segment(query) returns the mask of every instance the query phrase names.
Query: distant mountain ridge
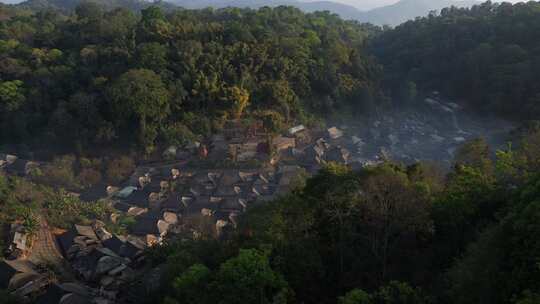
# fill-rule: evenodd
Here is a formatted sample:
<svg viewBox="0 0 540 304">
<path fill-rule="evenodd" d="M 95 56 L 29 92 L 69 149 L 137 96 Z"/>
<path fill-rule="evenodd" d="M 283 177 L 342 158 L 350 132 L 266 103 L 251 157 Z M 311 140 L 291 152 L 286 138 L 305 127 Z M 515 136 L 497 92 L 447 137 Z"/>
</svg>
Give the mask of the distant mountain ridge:
<svg viewBox="0 0 540 304">
<path fill-rule="evenodd" d="M 427 16 L 429 12 L 434 10 L 438 11 L 446 7 L 454 6 L 459 7 L 470 7 L 481 2 L 474 0 L 464 0 L 460 1 L 446 0 L 402 0 L 394 4 L 374 9 L 364 12 L 360 12 L 356 19 L 362 22 L 367 22 L 379 25 L 388 25 L 395 26 L 412 19 L 422 16 Z"/>
<path fill-rule="evenodd" d="M 414 18 L 428 15 L 430 11 L 439 10 L 443 8 L 452 6 L 461 7 L 468 7 L 481 2 L 474 0 L 402 0 L 394 4 L 366 11 L 362 11 L 352 6 L 344 4 L 328 1 L 303 2 L 295 0 L 169 0 L 173 4 L 190 9 L 198 9 L 208 7 L 222 8 L 227 7 L 240 7 L 259 8 L 265 6 L 273 7 L 282 5 L 293 6 L 307 12 L 320 11 L 329 11 L 337 14 L 345 19 L 349 19 L 372 23 L 378 25 L 388 25 L 395 26 L 401 23 Z"/>
<path fill-rule="evenodd" d="M 352 6 L 335 2 L 329 1 L 303 2 L 295 0 L 168 0 L 174 4 L 189 9 L 199 9 L 208 7 L 221 8 L 229 7 L 252 8 L 258 8 L 266 6 L 272 7 L 281 6 L 294 6 L 306 12 L 323 11 L 330 11 L 337 14 L 346 19 L 355 19 L 360 11 L 356 8 Z"/>
<path fill-rule="evenodd" d="M 366 11 L 362 11 L 352 6 L 340 3 L 329 1 L 324 1 L 304 2 L 296 0 L 172 0 L 152 2 L 141 0 L 88 0 L 102 5 L 104 7 L 110 9 L 118 7 L 124 7 L 135 10 L 139 10 L 152 5 L 158 5 L 167 9 L 174 9 L 176 6 L 188 9 L 200 9 L 208 7 L 221 8 L 230 7 L 251 8 L 255 9 L 266 6 L 273 7 L 285 5 L 286 6 L 294 6 L 306 12 L 323 11 L 329 11 L 336 14 L 345 19 L 356 20 L 360 22 L 368 22 L 377 25 L 388 25 L 395 26 L 401 23 L 414 18 L 428 15 L 430 11 L 439 10 L 445 7 L 455 6 L 460 7 L 469 7 L 480 2 L 473 0 L 463 0 L 459 1 L 449 0 L 401 0 L 394 4 Z M 18 6 L 35 10 L 50 8 L 65 10 L 72 10 L 82 1 L 88 1 L 86 0 L 28 0 L 17 5 Z"/>
</svg>

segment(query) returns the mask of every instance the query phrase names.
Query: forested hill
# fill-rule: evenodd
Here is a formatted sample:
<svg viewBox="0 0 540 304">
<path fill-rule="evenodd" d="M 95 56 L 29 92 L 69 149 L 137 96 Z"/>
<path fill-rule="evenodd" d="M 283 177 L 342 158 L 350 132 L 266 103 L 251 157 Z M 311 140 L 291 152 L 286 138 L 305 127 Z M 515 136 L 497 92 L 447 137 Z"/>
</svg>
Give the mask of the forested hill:
<svg viewBox="0 0 540 304">
<path fill-rule="evenodd" d="M 405 92 L 404 80 L 425 90 L 439 90 L 445 94 L 462 100 L 473 105 L 478 109 L 523 119 L 540 117 L 540 83 L 538 79 L 540 68 L 540 2 L 519 3 L 514 5 L 508 3 L 496 4 L 487 2 L 469 9 L 448 8 L 443 10 L 439 16 L 432 16 L 405 23 L 393 30 L 387 31 L 373 42 L 373 50 L 385 68 L 385 77 L 396 97 Z"/>
<path fill-rule="evenodd" d="M 152 2 L 143 0 L 90 0 L 108 11 L 116 8 L 125 8 L 137 12 L 150 6 L 158 6 L 165 10 L 172 10 L 176 8 L 176 6 L 170 3 L 163 1 L 156 1 Z M 28 0 L 17 4 L 17 7 L 34 11 L 38 11 L 48 9 L 60 10 L 66 13 L 72 12 L 79 4 L 87 0 Z"/>
<path fill-rule="evenodd" d="M 145 8 L 139 16 L 125 8 L 105 12 L 96 3 L 83 3 L 70 15 L 49 11 L 30 15 L 19 9 L 3 6 L 0 11 L 0 75 L 2 143 L 25 142 L 78 144 L 83 147 L 121 142 L 141 148 L 152 147 L 155 142 L 173 143 L 199 135 L 206 135 L 229 118 L 243 116 L 264 118 L 277 128 L 296 122 L 309 122 L 312 113 L 327 113 L 351 105 L 358 110 L 379 95 L 380 67 L 362 49 L 370 30 L 327 13 L 306 14 L 292 7 L 264 8 L 259 10 L 241 9 L 178 11 L 168 14 L 156 7 Z"/>
<path fill-rule="evenodd" d="M 366 10 L 362 10 L 350 5 L 331 1 L 317 1 L 307 2 L 296 0 L 164 0 L 149 1 L 141 0 L 25 0 L 16 6 L 35 11 L 46 9 L 55 9 L 67 12 L 73 11 L 78 4 L 84 1 L 90 1 L 96 3 L 109 10 L 120 7 L 128 8 L 136 12 L 150 6 L 158 6 L 168 11 L 178 9 L 202 9 L 211 8 L 218 9 L 230 7 L 258 9 L 264 7 L 292 6 L 298 8 L 304 12 L 327 11 L 338 15 L 342 18 L 348 20 L 354 20 L 364 23 L 370 23 L 381 26 L 386 25 L 395 26 L 409 20 L 428 15 L 431 11 L 439 11 L 443 8 L 452 6 L 461 7 L 468 7 L 481 2 L 474 0 L 401 0 L 393 4 Z"/>
<path fill-rule="evenodd" d="M 332 1 L 319 1 L 307 2 L 295 0 L 168 0 L 172 3 L 181 7 L 189 9 L 203 9 L 208 7 L 219 8 L 232 7 L 257 9 L 262 7 L 293 6 L 298 8 L 305 12 L 324 11 L 329 11 L 336 14 L 345 19 L 355 19 L 360 11 L 356 8 L 352 6 Z"/>
</svg>

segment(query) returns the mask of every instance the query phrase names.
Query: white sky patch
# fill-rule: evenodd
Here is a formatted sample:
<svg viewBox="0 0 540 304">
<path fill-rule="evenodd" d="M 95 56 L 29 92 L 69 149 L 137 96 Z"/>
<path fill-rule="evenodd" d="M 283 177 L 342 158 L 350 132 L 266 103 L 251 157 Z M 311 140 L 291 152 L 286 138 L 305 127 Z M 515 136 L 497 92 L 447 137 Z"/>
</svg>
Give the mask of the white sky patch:
<svg viewBox="0 0 540 304">
<path fill-rule="evenodd" d="M 362 10 L 368 10 L 374 8 L 388 5 L 393 4 L 400 0 L 330 0 L 328 1 L 342 3 L 350 5 Z M 525 2 L 522 0 L 505 0 L 504 2 L 512 2 L 510 3 Z M 306 2 L 316 2 L 322 0 L 300 0 Z M 492 2 L 503 2 L 502 0 L 492 0 Z M 479 2 L 485 2 L 484 0 L 480 0 Z"/>
</svg>

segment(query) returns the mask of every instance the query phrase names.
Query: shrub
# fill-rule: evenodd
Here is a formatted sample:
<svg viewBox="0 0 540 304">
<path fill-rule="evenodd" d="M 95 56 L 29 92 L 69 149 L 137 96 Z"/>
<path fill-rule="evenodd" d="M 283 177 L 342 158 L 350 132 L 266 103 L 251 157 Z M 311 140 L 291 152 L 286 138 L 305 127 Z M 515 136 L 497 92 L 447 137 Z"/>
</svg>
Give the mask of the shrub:
<svg viewBox="0 0 540 304">
<path fill-rule="evenodd" d="M 66 229 L 70 228 L 74 224 L 88 223 L 94 219 L 98 219 L 102 220 L 106 218 L 107 214 L 111 211 L 105 202 L 86 203 L 73 196 L 67 195 L 64 191 L 60 191 L 49 196 L 45 202 L 44 205 L 46 212 L 47 219 L 50 225 Z"/>
<path fill-rule="evenodd" d="M 46 184 L 58 186 L 62 186 L 68 188 L 78 188 L 79 186 L 76 179 L 73 166 L 74 166 L 75 158 L 73 155 L 66 155 L 61 157 L 56 158 L 49 164 L 44 167 L 41 175 L 38 179 Z"/>
<path fill-rule="evenodd" d="M 98 171 L 94 169 L 90 168 L 84 168 L 86 169 L 82 169 L 77 178 L 79 183 L 84 187 L 89 187 L 94 185 L 98 183 L 102 180 L 102 174 Z"/>
<path fill-rule="evenodd" d="M 184 124 L 178 123 L 172 125 L 165 128 L 163 132 L 166 143 L 170 145 L 180 146 L 185 146 L 197 140 L 197 136 L 187 127 Z"/>
<path fill-rule="evenodd" d="M 113 160 L 108 163 L 106 171 L 106 176 L 109 181 L 114 183 L 118 183 L 128 178 L 130 174 L 134 171 L 135 167 L 135 163 L 133 159 L 127 156 L 123 156 Z"/>
<path fill-rule="evenodd" d="M 185 126 L 188 126 L 190 130 L 194 133 L 198 135 L 205 136 L 209 136 L 212 132 L 212 123 L 208 117 L 200 115 L 196 115 L 196 114 L 192 112 L 188 112 L 182 116 L 182 120 Z"/>
</svg>

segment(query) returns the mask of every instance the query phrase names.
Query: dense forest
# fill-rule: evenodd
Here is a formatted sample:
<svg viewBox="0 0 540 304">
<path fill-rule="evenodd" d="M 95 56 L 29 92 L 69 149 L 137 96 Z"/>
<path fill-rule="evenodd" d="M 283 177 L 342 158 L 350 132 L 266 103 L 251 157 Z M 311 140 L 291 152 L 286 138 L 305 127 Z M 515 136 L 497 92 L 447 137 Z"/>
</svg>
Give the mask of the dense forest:
<svg viewBox="0 0 540 304">
<path fill-rule="evenodd" d="M 149 303 L 156 303 L 156 298 L 162 298 L 164 303 L 299 303 L 382 304 L 461 303 L 491 304 L 508 303 L 531 304 L 540 301 L 540 240 L 540 226 L 538 220 L 540 209 L 540 128 L 522 133 L 518 148 L 498 151 L 496 161 L 490 158 L 489 147 L 481 139 L 468 142 L 457 153 L 454 169 L 446 176 L 432 164 L 422 163 L 406 167 L 390 163 L 358 172 L 339 165 L 330 165 L 298 187 L 293 193 L 271 203 L 250 209 L 240 225 L 239 232 L 228 241 L 203 240 L 176 242 L 155 249 L 151 254 L 156 264 L 166 263 L 161 289 L 150 297 Z"/>
<path fill-rule="evenodd" d="M 389 30 L 342 19 L 325 11 L 307 14 L 290 7 L 247 9 L 164 10 L 156 6 L 106 9 L 95 3 L 83 2 L 71 10 L 38 10 L 0 4 L 0 143 L 22 150 L 40 147 L 85 150 L 114 147 L 151 152 L 161 145 L 181 145 L 210 135 L 230 119 L 260 119 L 272 133 L 296 123 L 313 124 L 335 112 L 366 113 L 383 106 L 413 105 L 426 92 L 436 90 L 455 99 L 467 109 L 502 115 L 521 121 L 540 117 L 540 85 L 536 77 L 540 68 L 540 4 L 482 4 L 469 9 L 450 8 Z M 495 152 L 481 139 L 469 141 L 458 150 L 450 172 L 444 172 L 435 164 L 421 162 L 408 166 L 386 161 L 358 172 L 331 162 L 317 174 L 296 186 L 293 192 L 274 201 L 250 207 L 239 220 L 237 228 L 220 241 L 204 234 L 168 241 L 147 251 L 149 266 L 161 266 L 161 281 L 156 291 L 144 286 L 134 286 L 134 302 L 173 304 L 192 303 L 483 304 L 539 304 L 540 300 L 540 126 L 532 123 L 514 133 L 513 145 Z M 30 228 L 39 224 L 29 213 L 39 211 L 52 225 L 67 229 L 69 223 L 104 217 L 109 206 L 64 199 L 61 191 L 4 175 L 0 176 L 0 224 L 22 218 Z M 136 166 L 128 157 L 81 165 L 81 175 L 59 174 L 80 183 L 101 167 L 109 180 L 125 180 Z M 73 167 L 73 159 L 57 159 L 54 168 Z"/>
<path fill-rule="evenodd" d="M 85 2 L 85 0 L 27 0 L 29 1 L 24 1 L 16 5 L 17 8 L 31 11 L 52 10 L 60 11 L 65 14 L 69 14 L 75 10 L 81 3 Z M 125 8 L 137 12 L 151 6 L 157 6 L 164 10 L 169 11 L 178 7 L 168 2 L 160 1 L 128 0 L 92 0 L 91 2 L 95 3 L 105 10 L 111 10 L 119 8 Z"/>
<path fill-rule="evenodd" d="M 540 31 L 540 3 L 533 1 L 526 3 L 492 3 L 488 2 L 474 6 L 470 9 L 448 8 L 442 10 L 439 15 L 432 14 L 428 17 L 407 22 L 376 37 L 372 44 L 372 50 L 385 68 L 384 76 L 395 97 L 403 98 L 412 85 L 420 90 L 436 90 L 472 106 L 481 111 L 501 114 L 507 117 L 537 119 L 540 115 L 540 87 L 537 77 L 540 66 L 540 41 L 537 36 Z"/>
<path fill-rule="evenodd" d="M 363 45 L 373 28 L 342 20 L 328 13 L 305 14 L 292 7 L 264 8 L 259 10 L 235 9 L 186 11 L 180 10 L 166 14 L 158 7 L 153 6 L 142 10 L 139 14 L 123 8 L 107 11 L 96 3 L 84 2 L 68 15 L 48 10 L 28 15 L 25 10 L 2 7 L 0 29 L 0 80 L 2 127 L 1 143 L 27 143 L 65 144 L 72 148 L 106 145 L 119 141 L 131 148 L 151 151 L 157 141 L 167 144 L 179 144 L 218 129 L 225 120 L 242 116 L 264 118 L 274 128 L 295 122 L 313 123 L 315 113 L 328 113 L 347 106 L 361 111 L 380 95 L 381 67 L 363 51 Z"/>
<path fill-rule="evenodd" d="M 540 114 L 537 75 L 540 65 L 538 40 L 540 4 L 533 2 L 512 5 L 485 3 L 468 9 L 448 8 L 427 17 L 407 22 L 393 29 L 383 29 L 342 19 L 327 12 L 306 14 L 292 7 L 264 8 L 257 10 L 231 8 L 216 10 L 173 10 L 161 3 L 148 7 L 136 1 L 116 2 L 81 2 L 76 8 L 57 1 L 47 5 L 62 6 L 63 10 L 40 10 L 39 3 L 30 2 L 17 6 L 0 5 L 0 81 L 2 126 L 1 143 L 20 144 L 18 149 L 42 143 L 72 149 L 116 145 L 151 151 L 157 144 L 178 144 L 203 137 L 220 128 L 225 120 L 241 116 L 261 118 L 270 122 L 268 128 L 277 129 L 295 123 L 313 123 L 333 112 L 363 113 L 384 105 L 399 105 L 412 101 L 423 93 L 435 90 L 458 100 L 462 105 L 515 119 L 533 119 Z"/>
</svg>

